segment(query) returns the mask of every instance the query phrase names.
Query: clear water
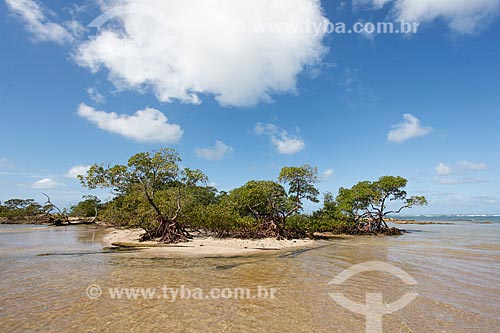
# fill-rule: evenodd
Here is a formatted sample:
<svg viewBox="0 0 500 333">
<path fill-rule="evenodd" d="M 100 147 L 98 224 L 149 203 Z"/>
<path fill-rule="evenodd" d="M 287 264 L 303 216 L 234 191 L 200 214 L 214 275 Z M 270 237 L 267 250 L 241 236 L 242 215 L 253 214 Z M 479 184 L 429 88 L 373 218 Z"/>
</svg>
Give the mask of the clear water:
<svg viewBox="0 0 500 333">
<path fill-rule="evenodd" d="M 139 252 L 110 252 L 102 249 L 103 231 L 89 226 L 56 227 L 36 226 L 0 226 L 0 332 L 150 332 L 365 332 L 365 318 L 341 307 L 328 296 L 328 292 L 340 292 L 356 302 L 363 304 L 366 292 L 382 292 L 385 302 L 395 301 L 408 292 L 416 292 L 420 295 L 410 304 L 398 312 L 384 316 L 383 325 L 384 332 L 498 332 L 500 325 L 500 224 L 478 224 L 468 220 L 451 225 L 406 225 L 410 233 L 397 237 L 351 237 L 322 242 L 323 247 L 303 252 L 283 254 L 266 253 L 253 257 L 178 259 L 159 258 Z M 249 288 L 254 290 L 260 286 L 277 289 L 276 299 L 180 299 L 174 302 L 164 299 L 113 299 L 106 292 L 108 288 L 123 287 L 157 288 L 163 286 L 196 288 Z M 387 262 L 403 269 L 417 280 L 418 286 L 403 285 L 399 279 L 385 273 L 373 272 L 360 274 L 350 279 L 342 287 L 328 284 L 336 275 L 352 265 L 372 260 Z M 86 294 L 87 286 L 97 284 L 104 291 L 99 299 L 90 299 Z"/>
<path fill-rule="evenodd" d="M 500 223 L 500 214 L 494 215 L 470 214 L 458 214 L 454 215 L 415 215 L 393 216 L 405 220 L 425 221 L 432 222 L 461 222 L 482 223 L 486 222 L 493 223 Z"/>
</svg>

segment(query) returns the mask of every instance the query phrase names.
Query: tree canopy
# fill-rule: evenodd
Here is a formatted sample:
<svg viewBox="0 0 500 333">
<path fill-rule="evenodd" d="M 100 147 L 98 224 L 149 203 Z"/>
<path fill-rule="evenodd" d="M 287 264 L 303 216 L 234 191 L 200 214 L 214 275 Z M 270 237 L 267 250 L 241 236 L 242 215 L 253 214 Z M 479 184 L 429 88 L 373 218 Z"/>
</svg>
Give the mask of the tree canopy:
<svg viewBox="0 0 500 333">
<path fill-rule="evenodd" d="M 0 216 L 9 218 L 37 216 L 46 212 L 43 206 L 38 203 L 33 199 L 20 199 L 16 198 L 7 200 L 2 204 L 0 204 Z"/>
<path fill-rule="evenodd" d="M 309 200 L 313 202 L 319 202 L 318 198 L 319 192 L 314 185 L 318 182 L 317 169 L 316 167 L 312 167 L 308 165 L 304 165 L 299 167 L 285 167 L 281 169 L 278 179 L 280 183 L 287 184 L 289 188 L 288 192 L 291 198 L 295 203 L 295 207 L 287 214 L 290 215 L 303 209 L 303 200 Z"/>
<path fill-rule="evenodd" d="M 179 164 L 182 160 L 174 149 L 164 148 L 154 152 L 144 152 L 136 154 L 129 159 L 127 165 L 117 165 L 105 167 L 97 164 L 91 166 L 86 176 L 80 176 L 81 183 L 89 189 L 102 188 L 112 188 L 119 194 L 130 200 L 135 200 L 137 208 L 143 208 L 136 211 L 140 220 L 147 220 L 143 225 L 146 230 L 146 239 L 160 237 L 161 241 L 172 242 L 187 240 L 189 234 L 183 226 L 177 221 L 182 208 L 182 188 L 194 186 L 198 183 L 207 181 L 207 177 L 199 170 L 185 169 L 181 170 Z M 149 220 L 151 215 L 155 217 L 156 223 Z M 144 204 L 141 199 L 145 199 L 148 204 Z M 142 198 L 138 195 L 142 193 Z"/>
<path fill-rule="evenodd" d="M 366 232 L 371 233 L 380 232 L 388 228 L 384 220 L 387 215 L 400 213 L 403 209 L 426 204 L 425 197 L 409 196 L 406 191 L 407 180 L 401 177 L 385 176 L 375 181 L 362 181 L 349 188 L 340 188 L 336 198 L 330 193 L 325 194 L 322 208 L 310 214 L 303 212 L 306 200 L 318 204 L 320 193 L 316 186 L 319 181 L 316 167 L 308 165 L 282 167 L 276 180 L 251 180 L 242 186 L 226 192 L 219 192 L 215 187 L 207 186 L 208 178 L 201 170 L 181 167 L 181 158 L 175 149 L 165 148 L 152 152 L 142 152 L 131 157 L 125 165 L 110 165 L 94 164 L 85 175 L 80 177 L 82 184 L 89 189 L 110 188 L 115 194 L 114 198 L 104 203 L 91 196 L 86 197 L 71 209 L 71 215 L 91 215 L 98 209 L 101 219 L 118 226 L 142 227 L 146 232 L 142 240 L 157 240 L 170 243 L 188 240 L 194 230 L 223 236 L 292 238 L 301 237 L 319 231 L 328 231 L 352 233 Z M 30 201 L 13 200 L 5 203 L 9 207 L 28 207 L 35 204 Z"/>
<path fill-rule="evenodd" d="M 365 225 L 371 231 L 378 230 L 382 227 L 388 227 L 384 220 L 387 215 L 400 213 L 404 209 L 427 204 L 426 198 L 422 196 L 413 196 L 409 197 L 406 191 L 404 190 L 407 184 L 407 180 L 401 177 L 388 176 L 384 176 L 373 182 L 367 181 L 360 182 L 349 189 L 341 188 L 336 199 L 338 208 L 345 217 L 352 220 L 356 223 Z M 392 202 L 401 204 L 396 208 L 388 211 L 388 205 Z"/>
</svg>

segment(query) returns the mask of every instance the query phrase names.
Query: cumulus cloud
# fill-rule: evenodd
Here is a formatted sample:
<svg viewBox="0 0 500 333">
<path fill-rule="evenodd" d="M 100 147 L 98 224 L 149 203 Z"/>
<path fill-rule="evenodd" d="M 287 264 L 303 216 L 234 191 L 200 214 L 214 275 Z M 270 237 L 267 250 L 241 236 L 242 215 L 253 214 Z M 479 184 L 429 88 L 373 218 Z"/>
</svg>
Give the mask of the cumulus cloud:
<svg viewBox="0 0 500 333">
<path fill-rule="evenodd" d="M 272 143 L 274 144 L 278 152 L 282 154 L 292 155 L 299 152 L 305 148 L 305 144 L 302 139 L 289 137 L 287 134 L 284 134 L 279 137 L 273 136 L 271 138 Z"/>
<path fill-rule="evenodd" d="M 460 33 L 473 33 L 483 24 L 500 12 L 500 0 L 356 0 L 354 4 L 369 5 L 378 10 L 388 3 L 391 7 L 394 18 L 398 20 L 404 20 L 414 22 L 429 22 L 438 19 L 442 19 L 446 21 L 451 29 Z"/>
<path fill-rule="evenodd" d="M 428 127 L 422 127 L 419 119 L 414 116 L 410 114 L 404 114 L 403 116 L 405 121 L 392 126 L 394 128 L 388 134 L 388 141 L 391 142 L 401 143 L 410 139 L 419 137 L 427 135 L 432 132 L 432 128 Z"/>
<path fill-rule="evenodd" d="M 325 181 L 330 179 L 333 175 L 334 174 L 334 170 L 330 168 L 328 169 L 327 169 L 323 172 L 321 176 L 321 180 Z"/>
<path fill-rule="evenodd" d="M 443 163 L 439 163 L 436 167 L 435 169 L 439 176 L 440 175 L 449 175 L 451 172 L 451 167 Z"/>
<path fill-rule="evenodd" d="M 223 143 L 222 141 L 216 140 L 215 145 L 212 147 L 201 148 L 197 148 L 195 152 L 197 157 L 203 158 L 207 160 L 216 161 L 222 160 L 224 157 L 226 155 L 233 151 L 233 148 Z"/>
<path fill-rule="evenodd" d="M 90 169 L 90 166 L 82 165 L 75 165 L 77 166 L 73 166 L 66 174 L 66 177 L 71 178 L 77 179 L 79 175 L 86 175 L 88 170 Z"/>
<path fill-rule="evenodd" d="M 222 105 L 247 106 L 271 100 L 271 95 L 278 93 L 295 93 L 297 75 L 307 67 L 315 66 L 327 50 L 322 41 L 326 31 L 316 32 L 309 28 L 313 24 L 319 26 L 328 22 L 318 0 L 262 0 L 245 1 L 225 0 L 191 0 L 175 1 L 153 0 L 110 0 L 101 3 L 104 15 L 92 24 L 99 28 L 95 37 L 79 45 L 76 55 L 77 63 L 95 72 L 106 69 L 112 82 L 120 89 L 138 89 L 151 88 L 161 102 L 168 102 L 174 99 L 197 104 L 201 102 L 201 94 L 212 94 Z M 113 19 L 113 24 L 107 24 L 108 19 Z"/>
<path fill-rule="evenodd" d="M 280 128 L 273 124 L 257 123 L 254 128 L 254 133 L 258 135 L 265 135 L 269 137 L 272 143 L 280 154 L 292 155 L 301 151 L 305 148 L 305 142 L 299 137 L 294 136 L 290 136 L 286 130 Z"/>
<path fill-rule="evenodd" d="M 120 114 L 112 112 L 99 111 L 83 103 L 78 107 L 78 115 L 87 120 L 95 124 L 99 128 L 109 132 L 118 134 L 124 137 L 140 142 L 177 143 L 181 138 L 184 132 L 179 125 L 168 123 L 168 119 L 161 111 L 151 108 L 137 111 L 134 115 Z"/>
<path fill-rule="evenodd" d="M 35 189 L 47 189 L 59 187 L 64 186 L 64 184 L 58 182 L 50 178 L 43 178 L 33 183 L 32 186 Z"/>
<path fill-rule="evenodd" d="M 52 21 L 47 17 L 48 11 L 37 2 L 33 0 L 5 0 L 9 11 L 22 21 L 25 27 L 32 35 L 35 41 L 49 41 L 61 44 L 73 41 L 73 36 L 70 31 L 76 32 L 82 28 L 76 21 L 72 21 L 65 23 L 68 27 L 68 29 L 61 25 Z"/>
</svg>

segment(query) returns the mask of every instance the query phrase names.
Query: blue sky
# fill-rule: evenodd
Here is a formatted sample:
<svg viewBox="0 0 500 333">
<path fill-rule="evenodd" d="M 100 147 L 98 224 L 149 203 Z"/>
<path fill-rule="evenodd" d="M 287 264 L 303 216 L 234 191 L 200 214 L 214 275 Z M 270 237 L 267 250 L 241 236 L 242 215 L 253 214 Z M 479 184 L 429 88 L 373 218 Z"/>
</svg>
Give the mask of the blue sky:
<svg viewBox="0 0 500 333">
<path fill-rule="evenodd" d="M 498 41 L 500 1 L 358 0 L 354 2 L 301 0 L 275 0 L 271 9 L 259 1 L 218 2 L 191 0 L 174 4 L 151 0 L 69 1 L 59 7 L 48 1 L 8 0 L 0 2 L 0 115 L 0 202 L 13 197 L 44 199 L 41 192 L 46 192 L 63 207 L 78 201 L 86 192 L 72 176 L 93 163 L 123 163 L 134 153 L 168 146 L 180 151 L 185 165 L 202 169 L 219 189 L 227 190 L 253 179 L 276 179 L 281 166 L 308 164 L 317 166 L 323 179 L 318 188 L 336 193 L 339 187 L 389 174 L 408 177 L 410 193 L 428 196 L 429 206 L 415 209 L 412 213 L 500 213 L 500 154 L 500 45 Z M 347 28 L 358 22 L 398 22 L 402 19 L 420 24 L 417 32 L 410 34 L 343 34 L 305 30 L 293 31 L 255 31 L 255 22 L 274 22 L 320 24 L 345 22 Z M 99 29 L 87 25 L 101 15 L 105 22 Z M 109 197 L 109 192 L 98 192 L 103 199 Z"/>
</svg>

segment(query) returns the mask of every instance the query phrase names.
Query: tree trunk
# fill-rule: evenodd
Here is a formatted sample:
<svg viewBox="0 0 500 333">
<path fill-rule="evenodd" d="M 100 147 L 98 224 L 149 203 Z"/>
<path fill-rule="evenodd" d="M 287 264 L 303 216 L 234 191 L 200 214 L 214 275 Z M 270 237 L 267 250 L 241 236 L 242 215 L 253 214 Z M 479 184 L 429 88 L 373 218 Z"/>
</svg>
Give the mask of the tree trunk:
<svg viewBox="0 0 500 333">
<path fill-rule="evenodd" d="M 161 242 L 171 243 L 184 242 L 188 241 L 189 235 L 186 230 L 183 229 L 176 220 L 163 218 L 162 217 L 160 225 L 156 231 L 156 237 L 159 237 Z"/>
<path fill-rule="evenodd" d="M 186 242 L 190 236 L 188 232 L 177 222 L 177 219 L 181 210 L 181 192 L 180 188 L 178 189 L 177 200 L 177 209 L 175 214 L 172 218 L 168 218 L 164 216 L 159 208 L 154 201 L 152 197 L 149 193 L 146 186 L 145 188 L 145 194 L 148 201 L 155 211 L 160 225 L 157 229 L 151 232 L 147 232 L 142 238 L 142 240 L 149 240 L 157 238 L 162 242 L 169 243 Z"/>
</svg>

